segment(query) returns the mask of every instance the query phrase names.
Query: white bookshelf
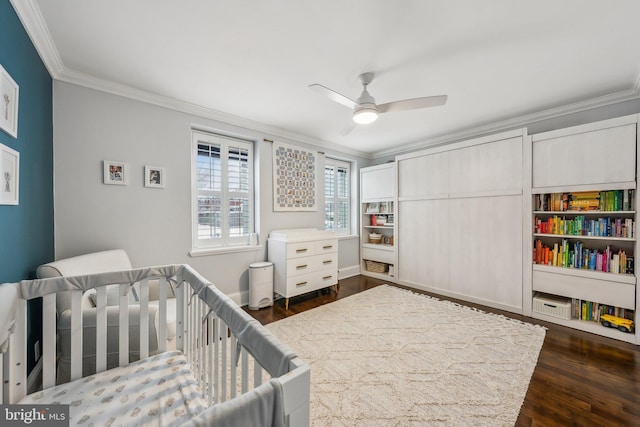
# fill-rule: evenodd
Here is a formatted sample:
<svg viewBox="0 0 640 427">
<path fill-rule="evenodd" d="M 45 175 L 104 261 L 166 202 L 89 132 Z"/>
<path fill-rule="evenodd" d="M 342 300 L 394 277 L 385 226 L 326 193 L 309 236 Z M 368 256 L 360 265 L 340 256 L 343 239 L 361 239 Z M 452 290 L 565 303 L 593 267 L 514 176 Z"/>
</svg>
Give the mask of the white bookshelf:
<svg viewBox="0 0 640 427">
<path fill-rule="evenodd" d="M 393 281 L 396 275 L 397 257 L 397 244 L 396 221 L 397 216 L 396 181 L 396 166 L 395 162 L 360 169 L 361 200 L 360 207 L 360 233 L 361 243 L 360 248 L 361 274 L 372 277 Z M 381 243 L 374 243 L 369 239 L 370 234 L 381 235 Z M 385 218 L 382 224 L 377 220 L 381 217 Z"/>
<path fill-rule="evenodd" d="M 563 319 L 533 310 L 532 317 L 569 327 L 635 344 L 640 344 L 639 333 L 628 333 L 602 326 L 597 320 L 602 305 L 616 307 L 622 311 L 633 310 L 634 322 L 638 322 L 637 270 L 638 242 L 635 224 L 639 207 L 636 196 L 631 206 L 618 207 L 619 210 L 602 210 L 598 209 L 583 211 L 557 209 L 553 206 L 541 211 L 535 202 L 546 194 L 566 194 L 582 192 L 628 191 L 634 190 L 637 196 L 636 166 L 638 159 L 637 141 L 638 125 L 638 116 L 634 115 L 538 134 L 532 136 L 532 187 L 534 228 L 531 232 L 532 248 L 536 248 L 537 240 L 548 247 L 565 242 L 571 249 L 579 241 L 585 249 L 592 251 L 603 251 L 609 247 L 614 254 L 622 250 L 627 257 L 632 257 L 631 271 L 615 272 L 601 271 L 584 268 L 575 268 L 575 262 L 570 266 L 555 266 L 533 261 L 532 276 L 532 298 L 538 293 L 561 297 L 579 306 L 572 305 L 572 319 Z M 578 235 L 535 231 L 535 218 L 543 220 L 554 217 L 564 220 L 572 220 L 581 215 L 587 220 L 606 219 L 618 220 L 632 219 L 634 226 L 633 236 L 597 235 Z M 577 319 L 576 314 L 582 315 L 581 301 L 591 302 L 592 311 L 591 320 Z"/>
</svg>

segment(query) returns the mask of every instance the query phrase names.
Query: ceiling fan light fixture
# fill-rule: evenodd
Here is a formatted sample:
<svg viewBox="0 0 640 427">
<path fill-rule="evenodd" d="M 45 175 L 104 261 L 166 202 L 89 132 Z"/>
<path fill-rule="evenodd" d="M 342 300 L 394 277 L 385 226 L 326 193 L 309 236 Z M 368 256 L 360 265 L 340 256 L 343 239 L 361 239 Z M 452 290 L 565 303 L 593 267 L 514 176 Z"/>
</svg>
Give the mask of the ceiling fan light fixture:
<svg viewBox="0 0 640 427">
<path fill-rule="evenodd" d="M 377 110 L 375 106 L 371 107 L 366 106 L 356 110 L 353 115 L 353 121 L 359 124 L 369 124 L 374 122 L 378 118 L 378 114 Z"/>
</svg>

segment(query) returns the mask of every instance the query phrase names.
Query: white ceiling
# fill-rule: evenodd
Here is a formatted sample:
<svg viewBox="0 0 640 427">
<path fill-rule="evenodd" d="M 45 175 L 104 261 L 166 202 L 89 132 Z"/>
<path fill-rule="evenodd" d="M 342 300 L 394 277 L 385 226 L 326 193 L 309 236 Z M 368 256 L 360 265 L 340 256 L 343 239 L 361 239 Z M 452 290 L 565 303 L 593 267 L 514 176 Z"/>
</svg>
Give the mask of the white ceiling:
<svg viewBox="0 0 640 427">
<path fill-rule="evenodd" d="M 501 0 L 320 0 L 272 0 L 268 1 L 176 0 L 11 0 L 54 78 L 186 109 L 194 108 L 206 115 L 273 131 L 277 135 L 299 137 L 308 142 L 330 143 L 375 156 L 398 151 L 407 147 L 516 126 L 560 112 L 569 112 L 640 97 L 640 2 L 636 0 L 545 0 L 527 1 Z M 361 91 L 358 75 L 372 70 L 377 75 L 368 89 L 379 104 L 399 99 L 448 94 L 446 106 L 384 114 L 373 125 L 360 126 L 344 137 L 341 132 L 352 116 L 350 110 L 306 88 L 311 83 L 321 83 L 355 100 Z"/>
</svg>

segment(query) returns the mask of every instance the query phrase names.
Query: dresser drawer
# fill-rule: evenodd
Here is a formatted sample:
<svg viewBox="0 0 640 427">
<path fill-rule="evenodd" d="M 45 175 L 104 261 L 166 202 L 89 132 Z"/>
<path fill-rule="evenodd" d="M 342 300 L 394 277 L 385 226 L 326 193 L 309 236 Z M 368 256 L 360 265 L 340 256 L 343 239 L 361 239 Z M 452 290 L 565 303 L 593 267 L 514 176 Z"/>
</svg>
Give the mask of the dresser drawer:
<svg viewBox="0 0 640 427">
<path fill-rule="evenodd" d="M 315 249 L 315 243 L 317 242 L 311 241 L 306 242 L 286 243 L 286 258 L 288 259 L 302 257 L 310 256 L 316 254 Z"/>
<path fill-rule="evenodd" d="M 298 295 L 337 284 L 337 273 L 333 270 L 326 270 L 324 271 L 318 271 L 295 276 L 287 277 L 286 282 L 286 289 L 287 297 Z"/>
<path fill-rule="evenodd" d="M 315 241 L 315 253 L 317 254 L 330 253 L 337 252 L 338 248 L 338 243 L 337 239 L 329 239 L 327 240 Z"/>
<path fill-rule="evenodd" d="M 330 269 L 337 268 L 337 252 L 325 254 L 294 258 L 287 261 L 286 266 L 286 276 L 295 276 L 325 269 Z"/>
</svg>

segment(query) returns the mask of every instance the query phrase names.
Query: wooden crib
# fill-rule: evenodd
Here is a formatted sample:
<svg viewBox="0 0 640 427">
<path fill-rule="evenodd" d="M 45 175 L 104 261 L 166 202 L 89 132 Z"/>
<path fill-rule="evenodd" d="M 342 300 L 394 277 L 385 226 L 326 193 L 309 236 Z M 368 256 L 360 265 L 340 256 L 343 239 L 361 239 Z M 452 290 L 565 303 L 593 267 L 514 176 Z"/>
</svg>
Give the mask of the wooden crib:
<svg viewBox="0 0 640 427">
<path fill-rule="evenodd" d="M 0 314 L 0 337 L 3 387 L 0 391 L 2 403 L 68 405 L 71 425 L 194 425 L 239 426 L 309 426 L 310 371 L 307 365 L 225 295 L 188 265 L 169 265 L 90 275 L 33 280 L 0 285 L 0 298 L 10 310 Z M 26 344 L 27 300 L 43 297 L 42 310 L 43 326 L 42 389 L 27 395 Z M 56 385 L 57 339 L 55 300 L 57 292 L 71 292 L 71 383 Z M 96 289 L 96 332 L 95 373 L 83 374 L 83 316 L 80 306 L 82 294 L 90 289 Z M 107 369 L 107 319 L 106 290 L 108 285 L 119 285 L 118 367 Z M 129 294 L 134 288 L 139 296 L 139 361 L 130 360 Z M 149 353 L 149 304 L 149 283 L 158 279 L 157 352 Z M 175 352 L 166 349 L 167 283 L 175 293 L 176 323 Z"/>
</svg>

